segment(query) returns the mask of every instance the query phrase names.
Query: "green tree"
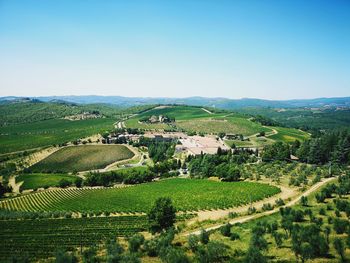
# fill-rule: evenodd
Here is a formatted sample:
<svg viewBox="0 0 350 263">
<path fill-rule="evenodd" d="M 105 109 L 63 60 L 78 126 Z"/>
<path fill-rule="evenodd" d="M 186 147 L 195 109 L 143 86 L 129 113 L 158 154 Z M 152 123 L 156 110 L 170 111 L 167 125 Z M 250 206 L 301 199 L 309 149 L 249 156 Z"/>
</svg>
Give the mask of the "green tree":
<svg viewBox="0 0 350 263">
<path fill-rule="evenodd" d="M 188 238 L 188 243 L 189 247 L 193 253 L 194 252 L 196 251 L 198 247 L 199 239 L 197 235 L 190 235 Z"/>
<path fill-rule="evenodd" d="M 60 250 L 56 252 L 55 259 L 54 263 L 77 263 L 78 261 L 77 257 L 73 254 L 70 254 L 61 250 Z"/>
<path fill-rule="evenodd" d="M 176 210 L 172 203 L 171 199 L 162 197 L 163 198 L 158 198 L 148 214 L 149 223 L 150 227 L 150 231 L 153 233 L 160 232 L 169 228 L 173 226 L 175 222 L 176 216 Z"/>
<path fill-rule="evenodd" d="M 203 244 L 207 244 L 209 242 L 210 236 L 209 232 L 208 232 L 204 229 L 202 229 L 199 236 L 200 242 Z"/>
<path fill-rule="evenodd" d="M 345 250 L 343 241 L 339 238 L 335 238 L 333 242 L 334 247 L 337 252 L 341 258 L 341 261 L 344 262 L 345 262 Z"/>
<path fill-rule="evenodd" d="M 83 182 L 82 178 L 78 177 L 77 177 L 74 182 L 75 186 L 79 188 L 81 187 Z"/>
<path fill-rule="evenodd" d="M 267 262 L 266 258 L 265 257 L 257 247 L 254 247 L 252 244 L 250 245 L 245 258 L 245 262 L 248 263 L 263 263 Z"/>
<path fill-rule="evenodd" d="M 145 238 L 144 237 L 142 234 L 135 234 L 128 240 L 129 246 L 129 250 L 131 253 L 138 252 L 138 251 L 143 243 L 144 243 Z"/>
<path fill-rule="evenodd" d="M 308 198 L 305 196 L 301 196 L 300 202 L 302 206 L 308 206 Z"/>
<path fill-rule="evenodd" d="M 71 185 L 71 182 L 65 179 L 61 179 L 59 182 L 59 187 L 61 188 L 65 188 Z"/>
</svg>

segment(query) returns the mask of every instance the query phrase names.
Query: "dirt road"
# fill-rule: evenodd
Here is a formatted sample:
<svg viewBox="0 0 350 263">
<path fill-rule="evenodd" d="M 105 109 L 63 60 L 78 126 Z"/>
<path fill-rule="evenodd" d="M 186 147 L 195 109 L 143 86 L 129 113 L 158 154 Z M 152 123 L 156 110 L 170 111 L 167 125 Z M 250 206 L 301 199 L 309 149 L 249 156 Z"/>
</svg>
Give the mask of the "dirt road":
<svg viewBox="0 0 350 263">
<path fill-rule="evenodd" d="M 318 183 L 317 183 L 307 190 L 299 195 L 289 202 L 283 206 L 281 207 L 289 207 L 294 205 L 298 203 L 300 200 L 302 196 L 308 196 L 326 184 L 336 179 L 338 177 L 330 177 L 332 178 L 327 178 Z M 280 207 L 277 207 L 272 210 L 263 212 L 258 214 L 250 215 L 234 219 L 228 222 L 231 224 L 242 223 L 255 219 L 268 215 L 270 215 L 279 211 Z M 215 230 L 223 226 L 223 224 L 219 224 L 219 225 L 212 226 L 205 229 L 206 231 L 210 231 Z M 185 236 L 192 235 L 190 234 L 199 235 L 201 232 L 201 230 L 195 230 L 197 231 L 187 232 L 189 233 L 184 233 Z M 268 201 L 264 199 L 265 203 Z"/>
<path fill-rule="evenodd" d="M 201 109 L 209 114 L 213 114 L 214 113 L 204 108 L 201 108 Z"/>
</svg>

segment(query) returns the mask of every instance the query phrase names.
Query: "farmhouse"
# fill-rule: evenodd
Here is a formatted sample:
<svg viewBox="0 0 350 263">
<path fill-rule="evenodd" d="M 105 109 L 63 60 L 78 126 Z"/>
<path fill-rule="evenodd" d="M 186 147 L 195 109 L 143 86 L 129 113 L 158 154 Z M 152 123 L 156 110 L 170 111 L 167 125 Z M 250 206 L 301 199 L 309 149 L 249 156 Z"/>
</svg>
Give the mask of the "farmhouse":
<svg viewBox="0 0 350 263">
<path fill-rule="evenodd" d="M 188 154 L 193 155 L 200 155 L 201 153 L 208 154 L 214 154 L 218 152 L 216 151 L 220 148 L 224 150 L 229 150 L 230 148 L 225 145 L 221 140 L 219 140 L 214 136 L 185 136 L 187 137 L 180 138 L 181 145 L 178 145 L 176 148 L 177 151 L 187 151 Z"/>
</svg>

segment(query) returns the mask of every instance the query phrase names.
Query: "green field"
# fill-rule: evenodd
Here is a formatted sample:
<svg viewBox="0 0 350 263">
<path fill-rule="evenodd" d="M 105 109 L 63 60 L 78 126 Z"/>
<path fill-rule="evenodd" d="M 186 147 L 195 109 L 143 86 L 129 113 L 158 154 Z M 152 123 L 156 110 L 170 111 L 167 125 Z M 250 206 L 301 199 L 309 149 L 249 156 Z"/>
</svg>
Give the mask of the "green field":
<svg viewBox="0 0 350 263">
<path fill-rule="evenodd" d="M 126 121 L 126 126 L 132 128 L 139 128 L 149 130 L 162 130 L 171 128 L 175 125 L 177 129 L 189 132 L 205 133 L 210 134 L 216 134 L 221 132 L 235 134 L 251 135 L 263 131 L 268 132 L 272 130 L 261 125 L 261 124 L 250 121 L 247 116 L 240 114 L 225 112 L 214 112 L 211 114 L 199 107 L 181 106 L 168 106 L 164 108 L 155 108 L 138 115 Z M 149 117 L 153 115 L 166 115 L 175 118 L 175 122 L 172 126 L 162 123 L 156 123 L 152 124 L 148 123 L 139 123 L 139 120 L 145 117 Z"/>
<path fill-rule="evenodd" d="M 135 212 L 148 212 L 151 206 L 157 198 L 166 196 L 171 198 L 178 210 L 187 211 L 191 211 L 205 209 L 218 209 L 231 207 L 249 203 L 250 199 L 256 201 L 271 196 L 280 192 L 280 188 L 264 184 L 244 182 L 218 182 L 207 180 L 183 179 L 169 179 L 156 182 L 142 184 L 134 186 L 121 188 L 83 189 L 73 189 L 51 190 L 32 194 L 7 200 L 0 203 L 0 208 L 10 210 L 33 211 L 77 211 L 81 212 L 88 211 Z"/>
<path fill-rule="evenodd" d="M 268 138 L 273 139 L 277 141 L 281 141 L 289 143 L 296 141 L 294 140 L 304 141 L 311 137 L 310 136 L 309 134 L 303 131 L 291 128 L 275 127 L 271 127 L 274 129 L 278 132 L 277 134 L 269 136 Z"/>
<path fill-rule="evenodd" d="M 232 140 L 225 140 L 225 142 L 228 146 L 233 147 L 235 145 L 237 147 L 252 147 L 255 145 L 252 142 L 248 141 Z"/>
<path fill-rule="evenodd" d="M 95 119 L 75 121 L 60 119 L 45 120 L 32 123 L 15 125 L 3 127 L 0 127 L 0 154 L 29 149 L 67 142 L 86 137 L 112 129 L 114 121 L 113 119 L 103 118 Z"/>
<path fill-rule="evenodd" d="M 22 174 L 17 177 L 16 178 L 16 183 L 22 182 L 23 180 L 23 184 L 21 185 L 21 189 L 23 190 L 32 189 L 36 189 L 44 187 L 44 188 L 49 187 L 54 187 L 59 186 L 59 184 L 60 180 L 64 179 L 72 183 L 74 182 L 74 181 L 77 177 L 65 174 L 51 174 L 35 173 L 33 174 Z"/>
<path fill-rule="evenodd" d="M 170 117 L 174 118 L 177 120 L 190 120 L 196 118 L 204 118 L 212 116 L 212 114 L 210 114 L 199 107 L 185 106 L 166 106 L 162 107 L 157 107 L 150 110 L 137 115 L 137 119 L 139 119 L 150 116 L 154 115 L 158 116 L 161 115 L 166 115 Z"/>
<path fill-rule="evenodd" d="M 91 246 L 121 236 L 129 236 L 135 233 L 146 230 L 148 226 L 146 217 L 142 216 L 121 216 L 119 217 L 103 217 L 81 218 L 62 219 L 8 220 L 0 220 L 0 237 L 3 241 L 0 247 L 0 262 L 17 262 L 12 260 L 12 258 L 20 259 L 23 257 L 32 259 L 45 258 L 54 256 L 58 249 L 70 250 L 74 250 L 80 246 Z"/>
<path fill-rule="evenodd" d="M 83 145 L 79 146 L 70 146 L 60 149 L 41 161 L 30 167 L 31 171 L 36 172 L 63 172 L 84 171 L 104 168 L 110 164 L 122 160 L 128 159 L 133 157 L 134 153 L 129 150 L 126 146 L 120 145 Z"/>
<path fill-rule="evenodd" d="M 216 118 L 212 118 L 200 119 L 193 120 L 179 121 L 176 125 L 182 129 L 187 131 L 200 133 L 201 132 L 209 134 L 216 134 L 221 132 L 231 134 L 236 134 L 251 135 L 263 131 L 267 132 L 271 129 L 261 126 L 260 124 L 252 122 L 247 119 L 240 117 L 231 117 L 223 118 L 225 117 L 220 117 Z"/>
</svg>

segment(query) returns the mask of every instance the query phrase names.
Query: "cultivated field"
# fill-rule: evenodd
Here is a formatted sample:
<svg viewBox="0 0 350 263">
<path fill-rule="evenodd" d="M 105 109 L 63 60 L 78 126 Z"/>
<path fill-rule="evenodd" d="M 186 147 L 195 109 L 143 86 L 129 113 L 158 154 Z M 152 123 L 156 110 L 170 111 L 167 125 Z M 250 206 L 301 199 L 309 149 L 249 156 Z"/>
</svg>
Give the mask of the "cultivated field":
<svg viewBox="0 0 350 263">
<path fill-rule="evenodd" d="M 82 145 L 80 146 L 71 146 L 60 149 L 41 161 L 30 167 L 31 171 L 38 172 L 63 172 L 84 171 L 104 168 L 108 165 L 115 162 L 131 158 L 135 155 L 126 146 L 120 145 Z"/>
<path fill-rule="evenodd" d="M 103 217 L 81 218 L 55 219 L 44 219 L 6 220 L 0 220 L 0 238 L 7 242 L 2 242 L 0 249 L 0 262 L 7 262 L 14 258 L 21 259 L 22 257 L 32 259 L 52 257 L 59 249 L 70 250 L 74 250 L 80 246 L 92 246 L 98 244 L 103 241 L 114 239 L 119 236 L 129 236 L 138 232 L 146 230 L 148 226 L 146 217 L 142 216 L 121 216 L 119 217 Z"/>
<path fill-rule="evenodd" d="M 67 211 L 90 212 L 88 211 L 101 212 L 105 211 L 114 212 L 148 212 L 151 206 L 157 198 L 166 196 L 172 198 L 175 206 L 178 210 L 186 211 L 190 211 L 206 209 L 222 209 L 237 206 L 262 199 L 271 196 L 280 192 L 279 188 L 265 184 L 242 182 L 225 183 L 207 180 L 181 179 L 178 178 L 143 184 L 130 187 L 118 188 L 82 189 L 67 189 L 46 191 L 28 195 L 8 200 L 0 203 L 0 208 L 9 210 L 32 211 Z"/>
<path fill-rule="evenodd" d="M 221 132 L 231 134 L 242 134 L 248 136 L 257 133 L 261 131 L 267 132 L 272 130 L 257 123 L 250 121 L 247 119 L 239 117 L 228 117 L 226 118 L 218 118 L 200 119 L 183 121 L 179 121 L 176 125 L 182 129 L 192 132 L 203 133 L 216 134 Z"/>
<path fill-rule="evenodd" d="M 303 131 L 291 128 L 276 127 L 272 127 L 279 133 L 272 135 L 268 137 L 277 141 L 281 141 L 289 143 L 293 142 L 296 140 L 303 141 L 307 140 L 310 136 L 309 134 Z"/>
<path fill-rule="evenodd" d="M 60 119 L 45 120 L 32 123 L 13 125 L 4 127 L 0 127 L 0 154 L 29 149 L 67 142 L 104 132 L 113 128 L 114 119 L 101 118 L 99 119 L 95 119 L 75 121 Z"/>
<path fill-rule="evenodd" d="M 239 114 L 224 112 L 213 112 L 211 113 L 202 108 L 186 106 L 168 106 L 170 107 L 159 108 L 155 108 L 138 115 L 126 121 L 126 126 L 132 128 L 140 128 L 148 130 L 162 130 L 176 127 L 177 129 L 192 132 L 212 134 L 216 134 L 221 132 L 237 134 L 250 135 L 263 131 L 268 132 L 272 130 L 261 125 L 261 124 L 250 121 L 247 116 Z M 172 123 L 172 126 L 162 123 L 156 123 L 152 124 L 148 123 L 139 123 L 139 120 L 145 117 L 149 117 L 153 115 L 157 116 L 164 115 L 175 118 L 175 123 Z"/>
<path fill-rule="evenodd" d="M 21 190 L 44 188 L 51 187 L 55 187 L 59 186 L 59 182 L 63 179 L 73 183 L 76 178 L 77 177 L 65 174 L 50 174 L 38 173 L 35 173 L 31 174 L 22 174 L 17 177 L 16 178 L 16 183 L 18 183 L 23 182 L 21 186 Z"/>
<path fill-rule="evenodd" d="M 212 116 L 212 115 L 205 111 L 201 108 L 200 107 L 182 106 L 168 106 L 166 107 L 157 107 L 143 113 L 137 116 L 138 119 L 141 118 L 150 116 L 155 115 L 157 116 L 162 115 L 166 115 L 177 120 L 189 120 L 197 118 L 204 118 Z"/>
</svg>

